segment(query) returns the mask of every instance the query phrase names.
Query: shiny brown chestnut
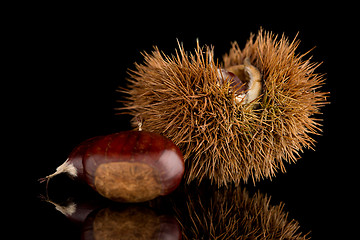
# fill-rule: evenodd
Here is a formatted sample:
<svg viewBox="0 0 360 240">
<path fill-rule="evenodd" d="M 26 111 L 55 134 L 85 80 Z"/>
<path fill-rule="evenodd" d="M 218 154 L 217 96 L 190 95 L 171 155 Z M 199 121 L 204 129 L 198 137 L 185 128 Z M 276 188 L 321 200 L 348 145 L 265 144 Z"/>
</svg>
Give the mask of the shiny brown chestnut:
<svg viewBox="0 0 360 240">
<path fill-rule="evenodd" d="M 184 162 L 182 154 L 177 146 L 170 140 L 158 134 L 144 131 L 126 131 L 98 137 L 87 140 L 76 147 L 71 153 L 66 161 L 56 169 L 56 172 L 39 180 L 48 182 L 50 178 L 61 173 L 67 173 L 71 176 L 87 183 L 100 194 L 105 197 L 114 201 L 125 202 L 141 202 L 150 200 L 162 195 L 166 195 L 175 190 L 180 183 L 184 172 Z"/>
</svg>

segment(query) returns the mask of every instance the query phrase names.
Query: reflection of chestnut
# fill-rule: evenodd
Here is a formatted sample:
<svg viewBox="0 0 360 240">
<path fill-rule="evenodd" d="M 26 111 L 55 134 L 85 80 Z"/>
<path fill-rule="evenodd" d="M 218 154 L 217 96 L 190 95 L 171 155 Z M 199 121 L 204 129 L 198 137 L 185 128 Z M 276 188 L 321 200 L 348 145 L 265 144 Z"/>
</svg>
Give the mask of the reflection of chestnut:
<svg viewBox="0 0 360 240">
<path fill-rule="evenodd" d="M 54 205 L 56 210 L 57 210 L 63 214 L 72 222 L 76 224 L 81 225 L 83 224 L 88 215 L 97 209 L 102 205 L 100 201 L 95 200 L 87 201 L 74 202 L 71 200 L 65 202 L 60 204 L 53 201 L 46 197 L 42 196 L 41 197 L 42 200 L 52 204 Z"/>
<path fill-rule="evenodd" d="M 140 206 L 131 206 L 122 209 L 104 208 L 89 215 L 85 222 L 82 233 L 82 240 L 93 240 L 97 239 L 106 240 L 118 239 L 135 240 L 148 240 L 157 239 L 176 240 L 181 239 L 181 230 L 179 224 L 175 218 L 167 215 L 158 215 L 152 210 L 146 207 Z"/>
<path fill-rule="evenodd" d="M 150 200 L 162 195 L 166 195 L 173 191 L 180 184 L 184 171 L 184 163 L 182 154 L 176 145 L 168 139 L 158 134 L 144 131 L 126 131 L 90 139 L 84 142 L 74 149 L 67 160 L 57 168 L 56 172 L 40 180 L 45 181 L 56 175 L 64 172 L 87 183 L 100 194 L 105 197 L 115 201 L 126 202 L 141 202 Z"/>
</svg>

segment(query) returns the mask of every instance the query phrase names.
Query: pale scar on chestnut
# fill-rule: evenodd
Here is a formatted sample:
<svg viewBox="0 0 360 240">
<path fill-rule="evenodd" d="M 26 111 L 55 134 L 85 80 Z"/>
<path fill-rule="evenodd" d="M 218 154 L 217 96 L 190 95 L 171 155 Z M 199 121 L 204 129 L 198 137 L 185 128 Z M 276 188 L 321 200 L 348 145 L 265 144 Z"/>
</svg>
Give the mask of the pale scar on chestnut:
<svg viewBox="0 0 360 240">
<path fill-rule="evenodd" d="M 95 173 L 95 187 L 98 192 L 105 197 L 115 201 L 134 202 L 140 202 L 155 198 L 162 193 L 162 188 L 159 177 L 152 167 L 147 164 L 138 162 L 109 162 L 111 163 L 102 164 L 98 167 Z"/>
</svg>

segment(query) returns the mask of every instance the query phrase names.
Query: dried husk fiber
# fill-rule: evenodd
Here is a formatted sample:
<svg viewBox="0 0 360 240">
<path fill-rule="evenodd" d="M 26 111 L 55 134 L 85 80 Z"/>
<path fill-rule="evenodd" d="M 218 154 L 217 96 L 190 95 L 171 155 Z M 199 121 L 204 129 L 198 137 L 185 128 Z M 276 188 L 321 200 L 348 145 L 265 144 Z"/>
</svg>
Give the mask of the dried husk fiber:
<svg viewBox="0 0 360 240">
<path fill-rule="evenodd" d="M 304 148 L 311 148 L 315 145 L 312 135 L 321 133 L 319 119 L 320 108 L 326 103 L 327 93 L 320 91 L 325 77 L 314 72 L 320 64 L 312 62 L 302 54 L 296 52 L 299 42 L 296 38 L 290 42 L 285 36 L 279 37 L 269 32 L 260 30 L 256 36 L 252 35 L 242 50 L 235 41 L 228 54 L 223 55 L 223 63 L 214 62 L 213 49 L 207 46 L 202 47 L 198 44 L 194 53 L 186 52 L 181 44 L 174 55 L 165 55 L 156 46 L 153 52 L 143 54 L 145 62 L 136 65 L 136 69 L 131 72 L 128 87 L 120 91 L 127 94 L 124 107 L 120 113 L 129 113 L 134 116 L 132 123 L 136 128 L 140 120 L 143 130 L 157 132 L 171 139 L 183 152 L 186 165 L 185 179 L 188 183 L 194 180 L 200 182 L 205 178 L 220 186 L 232 183 L 238 184 L 242 181 L 246 182 L 250 179 L 255 182 L 265 178 L 272 178 L 278 171 L 285 172 L 284 162 L 289 163 L 296 162 Z M 247 104 L 239 104 L 234 101 L 236 96 L 229 82 L 219 84 L 217 68 L 227 68 L 244 63 L 245 59 L 260 71 L 262 80 L 262 93 L 258 98 Z"/>
</svg>

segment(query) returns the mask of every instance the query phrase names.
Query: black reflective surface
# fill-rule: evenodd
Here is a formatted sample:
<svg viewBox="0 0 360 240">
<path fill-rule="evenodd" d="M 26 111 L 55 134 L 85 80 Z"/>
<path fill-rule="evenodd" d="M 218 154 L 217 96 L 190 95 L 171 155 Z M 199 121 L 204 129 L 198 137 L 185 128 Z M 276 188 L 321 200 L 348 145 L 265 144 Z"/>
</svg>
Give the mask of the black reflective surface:
<svg viewBox="0 0 360 240">
<path fill-rule="evenodd" d="M 5 229 L 15 239 L 81 239 L 82 234 L 88 240 L 92 236 L 121 235 L 130 240 L 132 235 L 140 239 L 152 239 L 148 236 L 161 236 L 165 239 L 177 239 L 179 231 L 184 239 L 245 239 L 257 236 L 259 240 L 271 236 L 277 239 L 281 236 L 306 236 L 312 239 L 356 239 L 358 203 L 357 196 L 357 147 L 356 130 L 357 116 L 352 103 L 357 102 L 351 86 L 338 82 L 356 79 L 350 70 L 351 61 L 344 54 L 349 52 L 354 40 L 349 34 L 352 28 L 345 24 L 336 25 L 331 16 L 316 18 L 314 14 L 308 14 L 309 23 L 251 23 L 233 18 L 230 24 L 221 24 L 216 27 L 209 23 L 208 17 L 186 22 L 175 16 L 156 14 L 152 17 L 148 16 L 139 27 L 126 17 L 118 18 L 119 14 L 89 14 L 79 10 L 74 13 L 65 10 L 60 12 L 31 14 L 21 23 L 17 45 L 24 63 L 22 70 L 24 82 L 21 88 L 22 103 L 17 106 L 21 129 L 10 143 L 17 148 L 11 152 L 13 159 L 9 172 L 13 178 L 4 181 L 4 196 L 10 204 L 5 206 L 7 222 Z M 323 135 L 315 137 L 316 142 L 315 151 L 305 150 L 297 164 L 286 165 L 287 173 L 277 175 L 272 181 L 264 180 L 256 184 L 250 183 L 218 189 L 207 184 L 180 188 L 170 196 L 141 204 L 115 204 L 100 197 L 88 187 L 77 183 L 65 176 L 58 176 L 50 181 L 48 194 L 36 180 L 51 173 L 61 164 L 76 145 L 87 138 L 130 129 L 128 116 L 116 116 L 114 108 L 122 106 L 115 101 L 123 97 L 114 90 L 120 85 L 125 86 L 127 68 L 134 68 L 133 62 L 142 62 L 140 51 L 151 51 L 154 44 L 167 53 L 172 53 L 177 45 L 176 38 L 183 42 L 186 49 L 191 50 L 196 46 L 196 37 L 204 44 L 214 44 L 215 54 L 219 59 L 230 47 L 230 42 L 236 40 L 243 45 L 251 32 L 257 32 L 260 26 L 280 34 L 284 32 L 292 39 L 298 31 L 301 42 L 299 51 L 305 52 L 315 46 L 313 61 L 324 62 L 317 71 L 328 74 L 324 91 L 331 91 L 331 104 L 323 108 Z M 84 210 L 74 219 L 69 218 L 64 212 L 75 212 L 75 206 Z M 165 31 L 164 22 L 170 24 Z M 115 225 L 120 228 L 106 228 Z"/>
<path fill-rule="evenodd" d="M 342 204 L 343 191 L 337 188 L 337 195 L 330 188 L 319 181 L 310 180 L 311 175 L 305 170 L 307 177 L 301 176 L 295 176 L 301 171 L 295 171 L 290 167 L 293 177 L 288 174 L 281 176 L 272 182 L 265 181 L 254 186 L 249 184 L 236 187 L 232 186 L 218 189 L 208 183 L 204 183 L 199 186 L 195 184 L 184 185 L 168 196 L 158 198 L 152 201 L 136 204 L 115 203 L 105 199 L 94 192 L 87 186 L 76 183 L 66 176 L 59 176 L 50 182 L 47 194 L 43 185 L 37 188 L 38 197 L 34 191 L 30 212 L 27 212 L 31 224 L 31 234 L 41 239 L 106 239 L 182 239 L 225 239 L 282 239 L 324 239 L 324 237 L 347 236 L 348 232 L 340 232 L 341 226 L 350 219 L 343 219 L 344 223 L 337 220 L 345 214 L 342 210 L 347 206 L 342 207 L 336 204 Z M 302 182 L 298 181 L 296 177 L 303 178 Z M 301 163 L 299 168 L 303 167 Z M 125 238 L 116 238 L 120 236 Z"/>
<path fill-rule="evenodd" d="M 119 239 L 120 235 L 124 239 L 257 239 L 261 238 L 274 239 L 308 239 L 308 230 L 300 225 L 297 221 L 291 218 L 283 203 L 277 203 L 271 202 L 271 197 L 258 191 L 254 194 L 250 193 L 245 187 L 236 187 L 232 186 L 218 189 L 208 184 L 196 185 L 192 184 L 180 188 L 171 195 L 140 204 L 113 203 L 93 194 L 85 194 L 81 196 L 69 198 L 59 203 L 51 199 L 49 195 L 40 197 L 44 202 L 53 205 L 58 212 L 62 214 L 70 221 L 77 225 L 82 239 Z"/>
<path fill-rule="evenodd" d="M 59 176 L 51 180 L 48 192 L 45 191 L 45 185 L 40 185 L 33 179 L 33 190 L 30 194 L 32 198 L 25 206 L 28 221 L 31 227 L 30 233 L 40 239 L 78 239 L 85 234 L 88 238 L 94 234 L 94 221 L 96 222 L 97 236 L 104 236 L 109 229 L 115 230 L 111 234 L 132 234 L 140 239 L 153 239 L 144 236 L 156 236 L 160 234 L 157 229 L 166 229 L 167 238 L 159 239 L 177 239 L 179 233 L 186 239 L 251 239 L 256 236 L 260 239 L 277 239 L 281 236 L 288 236 L 283 239 L 303 239 L 296 236 L 306 236 L 312 239 L 323 239 L 327 237 L 341 240 L 343 236 L 351 236 L 351 228 L 342 228 L 350 225 L 352 221 L 350 209 L 356 206 L 351 198 L 348 198 L 348 190 L 340 179 L 326 179 L 332 175 L 330 169 L 309 161 L 331 161 L 331 158 L 322 159 L 309 157 L 313 155 L 318 156 L 322 151 L 305 153 L 305 157 L 297 164 L 288 166 L 288 173 L 280 175 L 272 181 L 266 180 L 256 184 L 244 184 L 238 187 L 232 186 L 218 189 L 208 183 L 204 183 L 199 186 L 193 183 L 189 186 L 183 185 L 169 196 L 159 198 L 149 202 L 138 204 L 130 204 L 114 203 L 101 197 L 87 186 L 77 183 L 65 176 Z M 120 226 L 117 230 L 110 227 L 105 228 L 105 232 L 101 232 L 99 226 L 110 226 Z M 146 228 L 153 229 L 150 234 Z M 126 229 L 132 232 L 122 233 Z M 150 221 L 146 225 L 143 221 Z M 124 217 L 129 222 L 124 222 Z"/>
</svg>

